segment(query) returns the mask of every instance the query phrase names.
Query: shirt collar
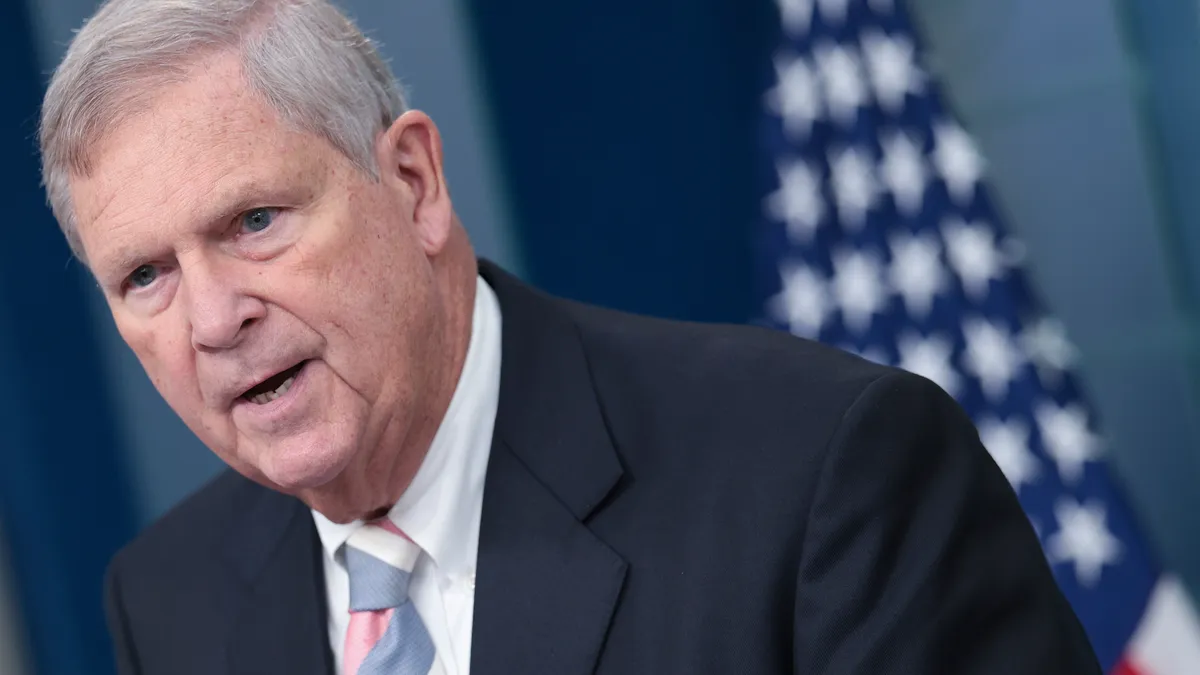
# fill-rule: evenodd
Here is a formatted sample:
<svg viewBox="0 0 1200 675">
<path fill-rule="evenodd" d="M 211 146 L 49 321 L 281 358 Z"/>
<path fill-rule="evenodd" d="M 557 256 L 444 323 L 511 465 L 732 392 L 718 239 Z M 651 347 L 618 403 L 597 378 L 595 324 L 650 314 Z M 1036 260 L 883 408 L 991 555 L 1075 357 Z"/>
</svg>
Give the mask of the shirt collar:
<svg viewBox="0 0 1200 675">
<path fill-rule="evenodd" d="M 463 369 L 446 413 L 423 462 L 408 488 L 387 516 L 430 557 L 439 570 L 447 574 L 465 574 L 473 571 L 478 548 L 478 535 L 484 481 L 499 396 L 501 341 L 501 315 L 498 301 L 492 289 L 478 276 L 470 339 Z M 363 523 L 359 521 L 345 524 L 334 523 L 314 510 L 313 517 L 325 552 L 336 561 L 336 552 Z"/>
</svg>

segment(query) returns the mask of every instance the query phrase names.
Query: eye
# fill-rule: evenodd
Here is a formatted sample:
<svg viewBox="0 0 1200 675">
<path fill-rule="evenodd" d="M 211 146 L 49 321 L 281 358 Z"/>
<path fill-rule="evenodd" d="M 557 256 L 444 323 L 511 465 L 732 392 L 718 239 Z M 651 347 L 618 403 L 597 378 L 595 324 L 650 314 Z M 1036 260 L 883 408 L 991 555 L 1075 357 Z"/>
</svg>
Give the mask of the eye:
<svg viewBox="0 0 1200 675">
<path fill-rule="evenodd" d="M 258 233 L 268 228 L 272 223 L 277 213 L 277 209 L 267 208 L 258 208 L 246 212 L 240 217 L 241 221 L 240 224 L 244 231 L 252 233 Z"/>
<path fill-rule="evenodd" d="M 142 265 L 134 270 L 129 276 L 128 281 L 133 287 L 144 288 L 152 284 L 158 278 L 158 271 L 153 265 Z"/>
</svg>

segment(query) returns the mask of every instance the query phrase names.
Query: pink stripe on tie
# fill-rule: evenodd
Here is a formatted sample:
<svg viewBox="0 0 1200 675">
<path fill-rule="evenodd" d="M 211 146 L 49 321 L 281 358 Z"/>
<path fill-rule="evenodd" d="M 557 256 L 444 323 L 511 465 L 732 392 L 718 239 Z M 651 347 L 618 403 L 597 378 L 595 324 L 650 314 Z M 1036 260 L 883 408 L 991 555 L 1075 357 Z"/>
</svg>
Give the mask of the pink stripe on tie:
<svg viewBox="0 0 1200 675">
<path fill-rule="evenodd" d="M 355 675 L 369 653 L 387 631 L 394 609 L 390 608 L 385 610 L 352 612 L 344 646 L 344 675 Z"/>
</svg>

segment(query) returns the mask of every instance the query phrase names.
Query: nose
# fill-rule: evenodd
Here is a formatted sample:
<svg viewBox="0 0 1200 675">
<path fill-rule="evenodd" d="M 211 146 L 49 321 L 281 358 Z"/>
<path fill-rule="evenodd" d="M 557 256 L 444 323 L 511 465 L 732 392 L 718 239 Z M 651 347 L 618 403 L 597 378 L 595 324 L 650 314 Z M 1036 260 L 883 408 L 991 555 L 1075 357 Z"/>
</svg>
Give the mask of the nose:
<svg viewBox="0 0 1200 675">
<path fill-rule="evenodd" d="M 218 270 L 205 262 L 196 262 L 182 271 L 182 288 L 191 328 L 192 347 L 198 351 L 217 351 L 235 347 L 241 340 L 250 326 L 265 316 L 266 306 L 261 300 L 245 292 L 236 281 L 236 276 L 228 271 Z"/>
</svg>

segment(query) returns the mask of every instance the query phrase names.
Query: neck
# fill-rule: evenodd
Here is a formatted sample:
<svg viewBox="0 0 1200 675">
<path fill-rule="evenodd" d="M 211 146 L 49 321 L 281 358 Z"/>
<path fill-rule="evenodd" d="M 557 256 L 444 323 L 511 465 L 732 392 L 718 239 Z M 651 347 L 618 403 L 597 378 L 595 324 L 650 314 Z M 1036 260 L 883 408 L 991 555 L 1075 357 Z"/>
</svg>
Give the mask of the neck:
<svg viewBox="0 0 1200 675">
<path fill-rule="evenodd" d="M 436 333 L 437 364 L 430 369 L 425 387 L 424 406 L 410 420 L 408 433 L 400 452 L 395 455 L 385 503 L 376 505 L 386 513 L 409 486 L 424 460 L 449 408 L 464 368 L 473 328 L 473 320 L 477 281 L 477 261 L 464 231 L 458 226 L 453 233 L 435 270 L 439 300 L 446 309 L 445 319 Z"/>
</svg>

